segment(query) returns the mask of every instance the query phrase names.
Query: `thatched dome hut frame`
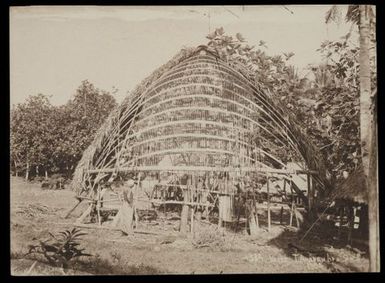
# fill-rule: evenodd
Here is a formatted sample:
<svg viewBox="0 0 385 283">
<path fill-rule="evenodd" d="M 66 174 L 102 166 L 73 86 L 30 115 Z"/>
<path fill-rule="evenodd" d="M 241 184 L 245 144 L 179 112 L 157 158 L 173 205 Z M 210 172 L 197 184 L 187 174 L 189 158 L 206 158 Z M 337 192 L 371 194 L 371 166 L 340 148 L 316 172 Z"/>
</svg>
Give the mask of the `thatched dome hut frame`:
<svg viewBox="0 0 385 283">
<path fill-rule="evenodd" d="M 76 169 L 72 183 L 79 199 L 87 199 L 94 203 L 101 200 L 102 185 L 120 174 L 131 173 L 140 179 L 145 175 L 163 172 L 178 176 L 190 174 L 190 185 L 196 188 L 197 178 L 207 178 L 211 174 L 221 175 L 223 180 L 232 189 L 224 188 L 228 194 L 234 194 L 235 186 L 244 187 L 247 180 L 280 174 L 286 178 L 296 174 L 306 174 L 314 181 L 316 189 L 324 192 L 330 189 L 326 168 L 320 155 L 287 109 L 256 81 L 252 79 L 246 68 L 242 64 L 224 61 L 213 51 L 204 46 L 189 50 L 184 50 L 165 65 L 159 68 L 127 97 L 109 116 L 106 121 L 98 131 L 94 140 L 84 153 Z M 286 154 L 291 154 L 291 159 L 305 165 L 299 170 L 288 169 L 283 158 Z M 166 156 L 175 161 L 173 165 L 166 166 L 158 164 Z M 194 206 L 200 206 L 204 203 L 193 203 L 192 199 L 185 201 Z M 275 155 L 273 148 L 280 156 Z"/>
</svg>

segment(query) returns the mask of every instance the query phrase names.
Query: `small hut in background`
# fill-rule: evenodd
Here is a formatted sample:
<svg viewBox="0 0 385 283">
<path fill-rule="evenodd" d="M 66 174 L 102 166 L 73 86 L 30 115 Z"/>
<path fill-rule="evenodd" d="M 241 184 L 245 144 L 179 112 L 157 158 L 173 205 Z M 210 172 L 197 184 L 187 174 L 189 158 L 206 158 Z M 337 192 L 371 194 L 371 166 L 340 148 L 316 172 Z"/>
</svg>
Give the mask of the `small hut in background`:
<svg viewBox="0 0 385 283">
<path fill-rule="evenodd" d="M 366 182 L 366 178 L 364 174 L 362 165 L 360 165 L 354 172 L 338 185 L 336 190 L 331 194 L 331 198 L 335 200 L 336 212 L 336 225 L 338 228 L 338 232 L 340 237 L 347 234 L 347 240 L 349 244 L 353 242 L 365 243 L 368 238 L 368 191 Z"/>
</svg>

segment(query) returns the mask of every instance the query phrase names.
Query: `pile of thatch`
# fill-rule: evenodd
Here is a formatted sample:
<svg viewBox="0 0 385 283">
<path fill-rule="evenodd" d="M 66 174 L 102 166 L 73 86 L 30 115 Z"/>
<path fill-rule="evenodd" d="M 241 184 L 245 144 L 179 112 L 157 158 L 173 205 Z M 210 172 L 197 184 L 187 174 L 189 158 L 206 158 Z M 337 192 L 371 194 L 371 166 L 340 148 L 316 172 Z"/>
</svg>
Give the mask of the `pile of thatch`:
<svg viewBox="0 0 385 283">
<path fill-rule="evenodd" d="M 360 165 L 348 178 L 339 184 L 335 190 L 331 193 L 330 198 L 336 200 L 341 200 L 350 201 L 358 203 L 363 203 L 368 204 L 368 196 L 367 179 L 364 173 L 362 165 Z"/>
</svg>

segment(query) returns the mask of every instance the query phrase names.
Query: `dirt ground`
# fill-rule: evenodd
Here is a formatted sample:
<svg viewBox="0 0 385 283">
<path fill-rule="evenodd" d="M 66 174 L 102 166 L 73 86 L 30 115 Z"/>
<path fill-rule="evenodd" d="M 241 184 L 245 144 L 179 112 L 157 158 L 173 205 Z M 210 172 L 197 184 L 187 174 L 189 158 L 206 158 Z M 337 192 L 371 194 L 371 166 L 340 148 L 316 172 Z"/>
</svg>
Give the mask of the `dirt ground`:
<svg viewBox="0 0 385 283">
<path fill-rule="evenodd" d="M 147 228 L 152 234 L 136 233 L 132 236 L 128 236 L 119 231 L 95 229 L 82 229 L 87 232 L 80 245 L 93 256 L 86 258 L 81 258 L 64 274 L 203 274 L 258 273 L 347 272 L 366 271 L 368 267 L 367 255 L 361 255 L 348 247 L 339 247 L 311 232 L 299 245 L 307 250 L 316 250 L 320 253 L 310 253 L 294 251 L 291 242 L 297 246 L 302 235 L 298 229 L 277 223 L 273 223 L 271 231 L 267 232 L 262 221 L 259 235 L 253 238 L 241 232 L 235 235 L 232 231 L 219 231 L 221 242 L 217 245 L 209 245 L 198 248 L 192 244 L 198 238 L 204 236 L 207 228 L 203 225 L 198 229 L 194 241 L 191 237 L 183 238 L 175 231 L 176 222 L 169 221 L 158 225 L 140 225 L 141 230 Z M 30 244 L 36 244 L 40 240 L 49 238 L 49 233 L 55 233 L 72 228 L 75 220 L 85 208 L 81 204 L 67 220 L 62 217 L 76 202 L 73 192 L 68 190 L 42 190 L 39 184 L 27 183 L 21 178 L 11 177 L 11 271 L 13 275 L 61 275 L 64 271 L 38 260 L 33 269 L 29 270 L 35 260 L 25 255 Z"/>
</svg>

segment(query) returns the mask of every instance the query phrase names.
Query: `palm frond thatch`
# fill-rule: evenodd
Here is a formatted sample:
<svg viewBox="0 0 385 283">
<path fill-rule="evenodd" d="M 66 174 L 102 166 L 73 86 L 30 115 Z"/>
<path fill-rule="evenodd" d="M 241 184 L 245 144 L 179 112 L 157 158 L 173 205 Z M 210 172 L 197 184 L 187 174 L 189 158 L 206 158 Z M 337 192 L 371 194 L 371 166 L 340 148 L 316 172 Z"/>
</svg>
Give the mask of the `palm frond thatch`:
<svg viewBox="0 0 385 283">
<path fill-rule="evenodd" d="M 366 179 L 365 175 L 363 170 L 362 163 L 348 178 L 339 184 L 335 190 L 331 193 L 330 198 L 338 200 L 345 200 L 354 202 L 367 204 L 368 202 L 367 177 Z"/>
</svg>

